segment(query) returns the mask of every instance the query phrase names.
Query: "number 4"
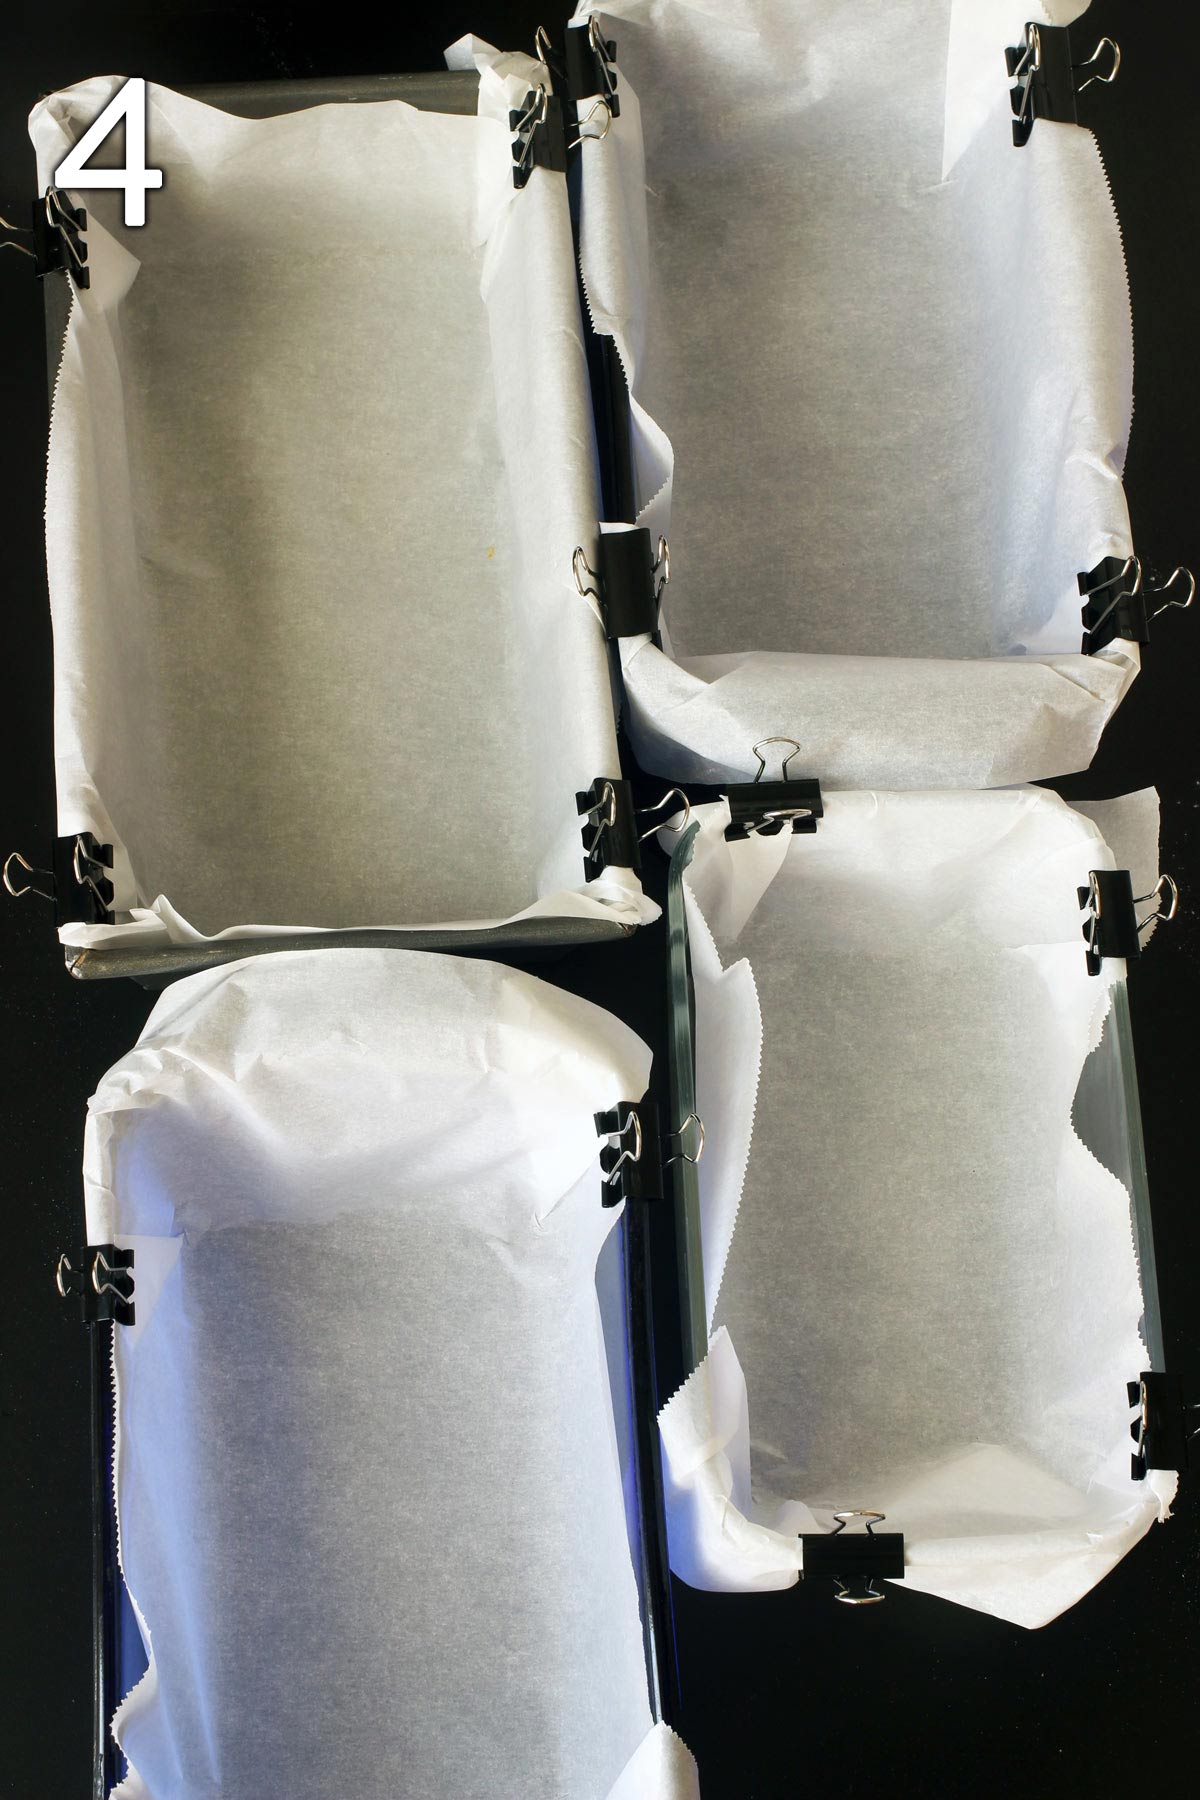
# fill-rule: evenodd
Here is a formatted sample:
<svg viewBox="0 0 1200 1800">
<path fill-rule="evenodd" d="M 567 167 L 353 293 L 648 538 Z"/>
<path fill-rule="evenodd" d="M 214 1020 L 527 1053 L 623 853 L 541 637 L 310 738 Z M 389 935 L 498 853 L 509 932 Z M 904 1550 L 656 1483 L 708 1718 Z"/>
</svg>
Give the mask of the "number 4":
<svg viewBox="0 0 1200 1800">
<path fill-rule="evenodd" d="M 140 227 L 146 224 L 146 191 L 163 187 L 163 171 L 146 167 L 146 122 L 145 79 L 129 78 L 54 172 L 55 186 L 80 190 L 95 189 L 124 189 L 124 222 L 127 227 Z M 126 159 L 124 168 L 89 168 L 86 160 L 123 120 L 126 128 Z"/>
</svg>

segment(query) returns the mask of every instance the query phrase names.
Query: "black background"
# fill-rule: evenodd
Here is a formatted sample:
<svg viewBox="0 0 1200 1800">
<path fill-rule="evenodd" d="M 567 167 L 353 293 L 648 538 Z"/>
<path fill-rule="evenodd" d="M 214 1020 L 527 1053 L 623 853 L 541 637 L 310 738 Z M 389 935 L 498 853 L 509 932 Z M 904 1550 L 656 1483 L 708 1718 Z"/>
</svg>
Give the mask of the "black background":
<svg viewBox="0 0 1200 1800">
<path fill-rule="evenodd" d="M 705 1596 L 676 1587 L 685 1734 L 698 1757 L 706 1800 L 765 1800 L 799 1793 L 1112 1795 L 1174 1777 L 1193 1742 L 1200 1596 L 1195 1503 L 1186 1485 L 1175 1514 L 1069 1614 L 1036 1634 L 902 1590 L 880 1608 L 845 1609 L 804 1588 L 764 1597 Z M 76 985 L 66 977 L 48 912 L 29 899 L 0 915 L 4 1209 L 3 1394 L 3 1594 L 0 1683 L 6 1721 L 0 1780 L 13 1795 L 81 1800 L 88 1790 L 90 1715 L 88 1461 L 85 1335 L 52 1291 L 53 1259 L 79 1233 L 81 1145 L 86 1102 L 102 1072 L 132 1044 L 153 999 L 131 983 Z M 1087 26 L 1119 38 L 1124 60 L 1118 84 L 1085 96 L 1108 166 L 1127 248 L 1136 334 L 1136 411 L 1126 479 L 1138 550 L 1152 571 L 1199 563 L 1200 350 L 1194 328 L 1200 213 L 1200 8 L 1095 0 Z M 438 68 L 443 46 L 469 29 L 506 48 L 529 48 L 536 24 L 553 25 L 564 7 L 478 4 L 430 9 L 420 18 L 349 3 L 311 13 L 286 5 L 56 3 L 10 9 L 0 33 L 0 211 L 22 222 L 35 178 L 24 118 L 37 96 L 95 73 L 142 74 L 166 84 Z M 1169 1359 L 1200 1395 L 1193 1330 L 1200 1235 L 1193 1198 L 1194 1034 L 1200 1003 L 1200 880 L 1200 795 L 1194 691 L 1200 610 L 1159 620 L 1144 673 L 1111 726 L 1091 772 L 1058 785 L 1066 794 L 1104 796 L 1153 783 L 1163 796 L 1163 864 L 1182 880 L 1185 908 L 1131 980 Z M 24 257 L 0 257 L 4 588 L 0 854 L 19 846 L 36 861 L 54 835 L 50 641 L 41 536 L 47 410 L 40 292 Z M 579 976 L 637 1022 L 646 955 L 624 965 L 616 947 Z"/>
</svg>

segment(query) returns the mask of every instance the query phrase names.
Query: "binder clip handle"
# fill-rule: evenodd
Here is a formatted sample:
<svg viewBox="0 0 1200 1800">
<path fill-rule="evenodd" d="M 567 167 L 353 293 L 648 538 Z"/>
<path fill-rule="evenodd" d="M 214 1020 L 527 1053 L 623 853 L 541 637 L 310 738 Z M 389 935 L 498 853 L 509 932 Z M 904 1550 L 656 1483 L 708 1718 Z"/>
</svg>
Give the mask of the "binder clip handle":
<svg viewBox="0 0 1200 1800">
<path fill-rule="evenodd" d="M 684 1162 L 694 1166 L 699 1164 L 703 1156 L 705 1145 L 705 1128 L 699 1115 L 693 1111 L 686 1116 L 678 1129 L 667 1134 L 668 1138 L 680 1140 L 680 1149 L 665 1160 L 667 1166 L 676 1162 Z M 683 1146 L 683 1141 L 689 1132 L 689 1126 L 694 1140 L 694 1151 L 690 1154 Z"/>
<path fill-rule="evenodd" d="M 656 835 L 661 828 L 680 833 L 688 826 L 691 815 L 691 803 L 685 792 L 680 787 L 672 787 L 663 795 L 662 799 L 653 806 L 637 809 L 637 818 L 649 818 L 664 811 L 673 800 L 679 802 L 665 820 L 639 833 L 638 842 L 643 842 Z M 682 820 L 677 824 L 672 821 L 681 809 L 683 814 Z"/>
<path fill-rule="evenodd" d="M 14 898 L 20 898 L 30 893 L 53 902 L 56 897 L 54 878 L 52 872 L 35 868 L 20 852 L 12 851 L 7 857 L 0 872 L 0 878 L 7 893 Z"/>
<path fill-rule="evenodd" d="M 1186 582 L 1187 590 L 1185 597 L 1166 599 L 1151 611 L 1150 618 L 1156 618 L 1166 611 L 1175 608 L 1182 610 L 1190 609 L 1196 597 L 1197 585 L 1196 579 L 1191 569 L 1184 566 L 1177 566 L 1165 582 L 1158 586 L 1147 589 L 1147 597 L 1168 595 L 1178 581 Z"/>
<path fill-rule="evenodd" d="M 801 749 L 800 743 L 790 738 L 776 736 L 762 739 L 751 747 L 759 766 L 753 777 L 753 783 L 758 784 L 766 774 L 767 762 L 760 752 L 765 748 L 772 745 L 791 745 L 791 753 L 781 760 L 781 780 L 786 782 L 788 778 L 788 766 Z"/>
<path fill-rule="evenodd" d="M 1150 893 L 1135 898 L 1134 904 L 1139 905 L 1152 901 L 1157 903 L 1156 910 L 1137 922 L 1138 936 L 1154 922 L 1168 923 L 1174 919 L 1178 911 L 1180 892 L 1178 885 L 1172 876 L 1163 871 L 1159 876 L 1154 888 Z"/>
<path fill-rule="evenodd" d="M 577 136 L 566 143 L 568 151 L 576 148 L 584 141 L 601 141 L 606 137 L 612 124 L 612 111 L 607 101 L 600 97 L 592 104 L 587 113 L 576 119 Z M 589 125 L 598 113 L 604 113 L 604 123 L 599 131 L 585 131 L 585 126 Z"/>
<path fill-rule="evenodd" d="M 34 234 L 31 228 L 19 226 L 0 214 L 0 231 L 8 234 L 0 239 L 0 248 L 11 248 L 27 256 L 36 262 L 37 254 L 32 244 L 20 241 L 24 239 L 32 239 Z"/>
<path fill-rule="evenodd" d="M 1098 69 L 1077 87 L 1076 91 L 1079 95 L 1095 82 L 1110 86 L 1116 79 L 1121 66 L 1121 52 L 1119 44 L 1107 34 L 1099 39 L 1091 55 L 1082 63 L 1075 66 L 1080 70 L 1091 68 L 1102 60 L 1105 50 L 1109 52 L 1111 59 L 1111 67 L 1106 75 Z"/>
</svg>

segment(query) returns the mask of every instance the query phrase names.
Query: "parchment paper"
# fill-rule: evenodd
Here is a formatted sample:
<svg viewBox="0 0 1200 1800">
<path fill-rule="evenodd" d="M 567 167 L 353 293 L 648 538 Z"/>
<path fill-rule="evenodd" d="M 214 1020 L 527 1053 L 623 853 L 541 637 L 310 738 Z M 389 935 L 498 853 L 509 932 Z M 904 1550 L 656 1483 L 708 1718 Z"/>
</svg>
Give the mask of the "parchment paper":
<svg viewBox="0 0 1200 1800">
<path fill-rule="evenodd" d="M 597 518 L 594 459 L 565 184 L 539 172 L 519 197 L 512 186 L 505 80 L 494 77 L 490 117 L 424 113 L 399 102 L 327 106 L 270 119 L 237 119 L 162 88 L 149 87 L 149 157 L 166 175 L 141 231 L 120 224 L 121 195 L 88 192 L 91 287 L 75 298 L 52 420 L 46 538 L 56 647 L 56 747 L 61 832 L 87 828 L 117 847 L 118 929 L 171 940 L 279 929 L 481 923 L 539 911 L 636 921 L 652 914 L 631 876 L 585 885 L 573 791 L 617 767 L 607 660 L 600 628 L 575 595 L 569 559 Z M 42 101 L 31 118 L 42 183 L 119 83 L 106 76 Z M 110 941 L 111 928 L 66 929 L 67 942 Z"/>
<path fill-rule="evenodd" d="M 1132 341 L 1120 231 L 1092 133 L 1040 120 L 1024 149 L 1014 150 L 1003 53 L 1040 9 L 1003 1 L 732 0 L 716 9 L 673 0 L 584 1 L 576 16 L 599 10 L 616 40 L 622 111 L 603 140 L 583 145 L 582 271 L 596 328 L 613 335 L 634 388 L 639 518 L 672 541 L 664 654 L 644 638 L 621 645 L 635 743 L 646 766 L 684 780 L 752 773 L 752 742 L 787 732 L 830 786 L 975 786 L 1041 778 L 1088 765 L 1102 727 L 1139 666 L 1132 644 L 1083 658 L 1076 572 L 1132 548 L 1120 478 L 1131 415 Z"/>
<path fill-rule="evenodd" d="M 116 1734 L 135 1768 L 121 1796 L 455 1796 L 605 1796 L 610 1789 L 677 1800 L 696 1792 L 687 1751 L 652 1728 L 595 1283 L 596 1257 L 616 1215 L 601 1208 L 593 1113 L 645 1088 L 650 1055 L 631 1031 L 598 1009 L 508 968 L 452 958 L 348 950 L 261 957 L 179 982 L 160 1000 L 136 1048 L 106 1076 L 91 1104 L 86 1151 L 88 1233 L 136 1247 L 137 1324 L 116 1334 L 121 1565 L 150 1641 L 152 1668 L 119 1710 Z M 661 1770 L 659 1784 L 630 1786 L 639 1770 Z"/>
<path fill-rule="evenodd" d="M 673 1566 L 696 1585 L 741 1588 L 789 1586 L 803 1561 L 797 1532 L 830 1530 L 838 1508 L 879 1509 L 906 1538 L 907 1583 L 1031 1626 L 1046 1622 L 1093 1585 L 1168 1506 L 1175 1478 L 1131 1482 L 1125 1383 L 1146 1367 L 1127 1190 L 1081 1144 L 1071 1123 L 1072 1098 L 1124 965 L 1106 962 L 1099 978 L 1086 975 L 1076 888 L 1115 859 L 1093 824 L 1041 789 L 981 794 L 832 794 L 816 835 L 725 843 L 726 805 L 706 809 L 688 881 L 692 904 L 713 935 L 695 959 L 699 1112 L 733 1147 L 700 1169 L 712 1338 L 708 1360 L 661 1415 L 669 1479 Z M 1124 800 L 1125 823 L 1143 836 L 1157 802 L 1149 794 Z M 758 992 L 713 971 L 716 952 L 725 964 L 747 957 Z M 760 1008 L 762 1064 L 745 1051 Z"/>
</svg>

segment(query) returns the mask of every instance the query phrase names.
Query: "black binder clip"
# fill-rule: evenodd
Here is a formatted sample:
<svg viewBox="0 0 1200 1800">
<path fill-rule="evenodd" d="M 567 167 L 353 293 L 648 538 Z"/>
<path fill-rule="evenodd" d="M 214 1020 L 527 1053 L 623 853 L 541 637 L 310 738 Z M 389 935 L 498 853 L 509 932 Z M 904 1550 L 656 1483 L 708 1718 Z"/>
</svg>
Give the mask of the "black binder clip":
<svg viewBox="0 0 1200 1800">
<path fill-rule="evenodd" d="M 1095 653 L 1118 637 L 1144 645 L 1149 641 L 1149 623 L 1170 608 L 1189 609 L 1195 600 L 1197 582 L 1191 570 L 1179 565 L 1162 584 L 1145 588 L 1141 561 L 1135 554 L 1123 559 L 1112 557 L 1102 559 L 1092 570 L 1078 573 L 1078 587 L 1085 601 L 1082 611 L 1084 653 Z M 1151 608 L 1148 603 L 1157 597 L 1162 603 Z"/>
<path fill-rule="evenodd" d="M 622 779 L 596 778 L 587 791 L 576 793 L 577 810 L 585 822 L 582 832 L 585 855 L 585 874 L 588 881 L 597 878 L 608 865 L 640 870 L 641 860 L 630 782 Z"/>
<path fill-rule="evenodd" d="M 113 847 L 99 842 L 91 832 L 83 832 L 55 840 L 51 870 L 36 869 L 20 852 L 11 852 L 3 864 L 2 879 L 5 890 L 16 899 L 30 893 L 54 902 L 56 925 L 79 922 L 99 924 L 111 923 L 114 890 L 111 878 Z"/>
<path fill-rule="evenodd" d="M 9 234 L 0 240 L 0 247 L 11 247 L 33 258 L 38 278 L 57 272 L 69 272 L 79 289 L 90 287 L 90 275 L 87 265 L 88 250 L 82 234 L 87 228 L 87 215 L 84 209 L 73 206 L 62 190 L 52 187 L 32 204 L 32 223 L 30 229 L 17 226 L 0 217 L 0 228 Z"/>
<path fill-rule="evenodd" d="M 89 1324 L 108 1322 L 132 1326 L 135 1322 L 134 1285 L 134 1251 L 109 1244 L 84 1246 L 76 1252 L 75 1261 L 66 1252 L 59 1256 L 55 1272 L 55 1283 L 61 1297 L 79 1299 L 82 1322 Z"/>
<path fill-rule="evenodd" d="M 563 69 L 567 94 L 576 103 L 596 95 L 602 99 L 611 119 L 620 116 L 620 107 L 615 66 L 616 46 L 615 41 L 605 39 L 599 15 L 591 14 L 584 25 L 567 24 L 563 41 L 564 48 Z"/>
<path fill-rule="evenodd" d="M 1122 61 L 1119 46 L 1111 37 L 1101 37 L 1089 57 L 1076 65 L 1073 60 L 1068 27 L 1027 23 L 1024 44 L 1005 49 L 1007 71 L 1015 83 L 1010 95 L 1014 115 L 1012 129 L 1014 146 L 1020 147 L 1028 142 L 1036 118 L 1078 124 L 1078 97 L 1094 82 L 1110 85 L 1116 78 Z"/>
<path fill-rule="evenodd" d="M 761 740 L 751 748 L 760 766 L 751 784 L 730 786 L 722 791 L 730 807 L 730 822 L 725 831 L 725 839 L 735 841 L 754 835 L 775 836 L 789 824 L 792 834 L 816 833 L 818 820 L 823 816 L 823 804 L 819 781 L 811 778 L 788 778 L 788 766 L 800 751 L 800 745 L 789 738 L 774 737 Z M 760 751 L 770 744 L 791 745 L 791 753 L 782 759 L 780 782 L 763 781 L 767 764 Z"/>
<path fill-rule="evenodd" d="M 607 640 L 658 633 L 660 600 L 670 578 L 670 557 L 667 539 L 661 535 L 655 552 L 649 528 L 637 527 L 627 531 L 599 533 L 596 570 L 589 567 L 583 547 L 577 546 L 571 559 L 574 582 L 581 597 L 594 597 L 599 603 Z"/>
<path fill-rule="evenodd" d="M 74 207 L 60 188 L 50 187 L 42 199 L 33 203 L 32 218 L 32 234 L 37 273 L 41 277 L 53 272 L 66 271 L 72 278 L 78 288 L 90 287 L 90 273 L 87 267 L 88 249 L 82 235 L 87 229 L 87 214 L 83 208 Z"/>
<path fill-rule="evenodd" d="M 640 844 L 664 828 L 682 832 L 690 820 L 691 806 L 687 795 L 678 787 L 671 787 L 655 805 L 634 809 L 630 782 L 620 779 L 596 778 L 588 791 L 576 793 L 577 812 L 586 820 L 582 833 L 585 851 L 586 879 L 593 880 L 609 865 L 639 870 L 641 866 Z M 637 821 L 666 813 L 660 822 L 639 831 Z M 684 815 L 678 825 L 669 822 L 680 812 Z M 677 802 L 667 814 L 672 801 Z"/>
<path fill-rule="evenodd" d="M 904 1539 L 902 1533 L 877 1533 L 874 1528 L 887 1515 L 869 1510 L 853 1509 L 835 1513 L 836 1526 L 831 1533 L 800 1533 L 803 1556 L 803 1579 L 827 1577 L 835 1582 L 835 1599 L 845 1604 L 862 1605 L 882 1602 L 887 1596 L 875 1586 L 878 1581 L 904 1579 Z M 863 1519 L 866 1529 L 862 1535 L 847 1533 L 845 1527 L 853 1519 Z"/>
<path fill-rule="evenodd" d="M 663 1163 L 657 1104 L 648 1099 L 638 1103 L 620 1103 L 612 1110 L 595 1114 L 596 1132 L 612 1140 L 599 1151 L 603 1177 L 602 1202 L 606 1208 L 631 1199 L 660 1200 L 664 1192 Z"/>
<path fill-rule="evenodd" d="M 1136 1446 L 1131 1458 L 1131 1478 L 1141 1482 L 1151 1470 L 1181 1472 L 1190 1466 L 1193 1458 L 1192 1445 L 1200 1435 L 1200 1421 L 1191 1416 L 1200 1411 L 1200 1404 L 1183 1402 L 1179 1381 L 1172 1375 L 1161 1371 L 1143 1373 L 1138 1380 L 1127 1384 L 1128 1403 L 1139 1413 L 1130 1430 Z"/>
<path fill-rule="evenodd" d="M 56 891 L 59 922 L 111 923 L 114 891 L 112 880 L 113 850 L 112 845 L 101 844 L 91 832 L 85 832 L 56 840 L 55 849 Z"/>
<path fill-rule="evenodd" d="M 1140 561 L 1134 554 L 1126 558 L 1105 557 L 1091 571 L 1079 572 L 1077 579 L 1080 595 L 1085 599 L 1081 614 L 1084 631 L 1082 646 L 1084 653 L 1094 653 L 1118 637 L 1144 645 L 1148 640 L 1148 619 L 1142 587 L 1143 575 Z"/>
<path fill-rule="evenodd" d="M 567 166 L 567 140 L 562 100 L 542 85 L 527 92 L 522 108 L 509 111 L 509 126 L 514 135 L 512 148 L 514 187 L 524 189 L 534 169 L 538 167 L 565 174 Z"/>
<path fill-rule="evenodd" d="M 1141 935 L 1156 920 L 1167 922 L 1174 918 L 1178 908 L 1179 890 L 1171 875 L 1161 874 L 1152 892 L 1142 896 L 1133 896 L 1130 873 L 1126 870 L 1089 871 L 1089 886 L 1077 888 L 1080 907 L 1084 913 L 1083 934 L 1086 944 L 1086 962 L 1089 975 L 1098 976 L 1104 958 L 1138 959 L 1141 952 Z M 1135 908 L 1152 901 L 1156 903 L 1156 910 L 1139 920 Z"/>
</svg>

